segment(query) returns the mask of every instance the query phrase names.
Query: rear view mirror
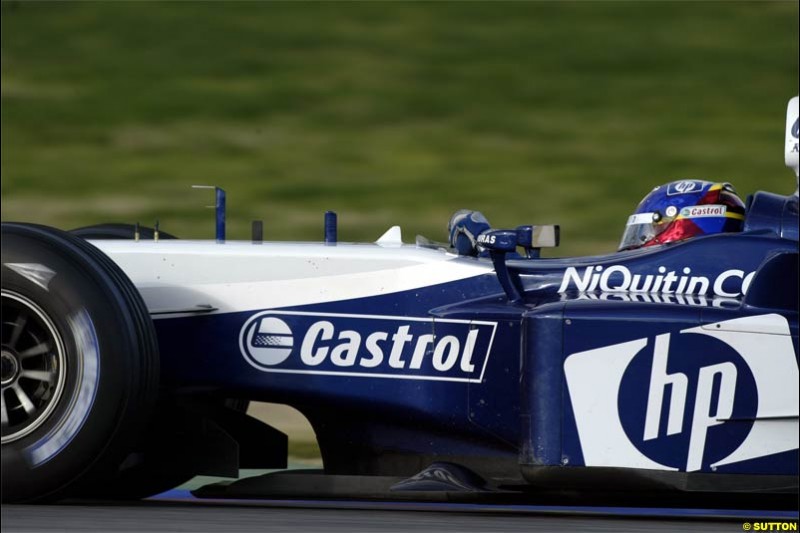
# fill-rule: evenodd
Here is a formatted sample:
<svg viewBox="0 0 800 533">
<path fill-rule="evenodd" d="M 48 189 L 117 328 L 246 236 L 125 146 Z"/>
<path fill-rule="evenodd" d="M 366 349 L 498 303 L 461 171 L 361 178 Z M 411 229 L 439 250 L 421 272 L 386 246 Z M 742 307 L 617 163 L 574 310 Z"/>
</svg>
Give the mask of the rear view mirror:
<svg viewBox="0 0 800 533">
<path fill-rule="evenodd" d="M 527 249 L 546 248 L 558 247 L 560 240 L 560 226 L 556 225 L 525 225 L 516 228 L 517 236 L 517 244 Z"/>
</svg>

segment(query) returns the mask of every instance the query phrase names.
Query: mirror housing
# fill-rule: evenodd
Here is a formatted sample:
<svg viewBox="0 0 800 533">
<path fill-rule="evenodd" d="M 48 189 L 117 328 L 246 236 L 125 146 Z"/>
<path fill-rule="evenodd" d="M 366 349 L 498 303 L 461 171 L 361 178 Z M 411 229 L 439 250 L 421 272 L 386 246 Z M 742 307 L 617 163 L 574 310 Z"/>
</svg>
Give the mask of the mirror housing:
<svg viewBox="0 0 800 533">
<path fill-rule="evenodd" d="M 513 230 L 492 230 L 481 233 L 477 238 L 477 244 L 490 251 L 504 252 L 505 253 L 515 251 L 518 244 L 518 233 Z"/>
</svg>

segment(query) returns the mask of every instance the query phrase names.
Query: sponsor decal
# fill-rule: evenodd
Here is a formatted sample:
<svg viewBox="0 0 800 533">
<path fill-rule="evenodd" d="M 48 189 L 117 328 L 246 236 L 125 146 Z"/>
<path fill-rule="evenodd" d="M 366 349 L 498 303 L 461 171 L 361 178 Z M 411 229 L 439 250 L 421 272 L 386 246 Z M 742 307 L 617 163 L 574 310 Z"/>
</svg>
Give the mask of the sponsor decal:
<svg viewBox="0 0 800 533">
<path fill-rule="evenodd" d="M 492 322 L 448 319 L 284 311 L 264 311 L 252 315 L 241 328 L 239 338 L 240 351 L 249 364 L 264 372 L 353 376 L 395 379 L 413 379 L 480 383 L 487 364 L 497 324 Z"/>
<path fill-rule="evenodd" d="M 703 182 L 698 180 L 684 180 L 681 181 L 670 183 L 667 190 L 667 195 L 670 196 L 702 191 L 703 187 Z"/>
<path fill-rule="evenodd" d="M 797 139 L 800 132 L 800 119 L 796 119 L 793 126 L 792 125 L 791 134 L 792 136 Z"/>
<path fill-rule="evenodd" d="M 687 218 L 724 217 L 727 210 L 727 206 L 723 205 L 710 204 L 708 205 L 688 206 L 681 209 L 680 213 L 682 217 Z"/>
<path fill-rule="evenodd" d="M 716 468 L 798 448 L 797 387 L 798 372 L 788 322 L 781 315 L 764 315 L 736 319 L 576 353 L 567 357 L 564 369 L 586 466 L 611 466 L 692 472 Z"/>
<path fill-rule="evenodd" d="M 279 364 L 286 360 L 291 353 L 294 343 L 292 331 L 285 322 L 276 317 L 270 316 L 265 316 L 247 330 L 246 341 L 249 355 L 261 365 L 272 366 Z"/>
<path fill-rule="evenodd" d="M 741 300 L 734 298 L 708 297 L 703 295 L 681 294 L 637 293 L 607 292 L 609 293 L 581 293 L 575 298 L 568 297 L 566 294 L 562 294 L 561 301 L 572 300 L 589 300 L 617 302 L 615 301 L 628 302 L 674 304 L 697 307 L 738 308 L 741 304 Z"/>
<path fill-rule="evenodd" d="M 494 244 L 496 241 L 496 237 L 495 235 L 485 234 L 485 233 L 478 236 L 477 241 L 480 244 Z"/>
<path fill-rule="evenodd" d="M 726 348 L 722 357 L 712 355 L 720 347 L 708 346 L 718 342 L 706 337 L 686 342 L 679 349 L 680 342 L 668 333 L 655 337 L 652 347 L 650 343 L 633 358 L 621 380 L 619 395 L 621 401 L 636 401 L 645 406 L 644 410 L 619 409 L 622 426 L 628 438 L 640 452 L 660 463 L 688 471 L 700 470 L 704 461 L 708 464 L 726 456 L 741 443 L 749 430 L 751 423 L 731 424 L 719 442 L 714 442 L 715 432 L 711 429 L 724 424 L 734 416 L 734 401 L 738 388 L 739 396 L 736 418 L 750 420 L 755 416 L 757 397 L 753 378 L 747 366 L 735 351 Z M 649 366 L 649 388 L 642 387 L 637 378 L 648 374 Z M 695 352 L 704 353 L 702 358 L 684 356 Z M 685 450 L 685 455 L 673 453 L 676 447 Z M 711 395 L 716 381 L 717 385 L 716 396 Z M 706 454 L 707 448 L 715 450 L 715 454 Z"/>
<path fill-rule="evenodd" d="M 671 206 L 667 207 L 665 212 L 667 217 L 674 217 L 677 213 L 677 208 L 674 206 Z"/>
<path fill-rule="evenodd" d="M 734 269 L 724 271 L 713 278 L 691 275 L 691 268 L 685 267 L 679 270 L 680 274 L 673 270 L 667 271 L 666 267 L 659 266 L 656 273 L 648 274 L 634 273 L 625 265 L 587 266 L 581 270 L 572 266 L 565 270 L 558 292 L 562 293 L 572 290 L 579 292 L 619 292 L 710 295 L 731 298 L 739 297 L 745 294 L 755 273 Z"/>
</svg>

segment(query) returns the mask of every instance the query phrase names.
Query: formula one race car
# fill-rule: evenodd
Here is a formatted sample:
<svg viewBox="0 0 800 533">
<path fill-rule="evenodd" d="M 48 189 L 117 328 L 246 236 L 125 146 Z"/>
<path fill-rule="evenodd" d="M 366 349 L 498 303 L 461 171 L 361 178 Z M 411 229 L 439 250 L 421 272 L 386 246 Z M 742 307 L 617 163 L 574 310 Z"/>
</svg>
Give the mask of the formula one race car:
<svg viewBox="0 0 800 533">
<path fill-rule="evenodd" d="M 310 419 L 325 463 L 321 477 L 395 479 L 388 492 L 525 490 L 529 487 L 655 487 L 693 491 L 797 492 L 798 484 L 798 197 L 756 192 L 742 208 L 741 230 L 628 248 L 610 255 L 563 259 L 539 258 L 540 248 L 558 245 L 557 226 L 521 226 L 513 230 L 493 230 L 475 213 L 457 213 L 451 225 L 451 242 L 443 246 L 424 239 L 407 246 L 396 226 L 370 245 L 338 243 L 333 213 L 326 217 L 326 243 L 263 243 L 258 224 L 249 242 L 225 241 L 223 191 L 217 190 L 217 241 L 184 241 L 147 229 L 105 224 L 68 233 L 31 224 L 5 223 L 2 228 L 2 500 L 32 501 L 70 496 L 142 497 L 170 488 L 198 473 L 236 476 L 239 468 L 285 468 L 287 436 L 245 414 L 248 399 L 292 405 Z M 724 205 L 670 206 L 665 211 L 638 212 L 628 223 L 638 230 L 664 216 L 698 220 L 724 213 Z M 797 173 L 798 100 L 789 102 L 786 163 Z M 666 192 L 677 200 L 703 184 L 690 180 L 672 184 Z"/>
</svg>

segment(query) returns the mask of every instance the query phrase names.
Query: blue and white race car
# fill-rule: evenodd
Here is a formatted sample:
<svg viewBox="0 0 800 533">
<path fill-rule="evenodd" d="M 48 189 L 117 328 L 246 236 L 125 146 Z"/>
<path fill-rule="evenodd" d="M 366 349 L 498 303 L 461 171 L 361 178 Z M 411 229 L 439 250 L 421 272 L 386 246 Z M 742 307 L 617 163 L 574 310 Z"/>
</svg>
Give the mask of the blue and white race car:
<svg viewBox="0 0 800 533">
<path fill-rule="evenodd" d="M 369 245 L 336 242 L 335 220 L 329 215 L 324 243 L 262 242 L 258 225 L 250 242 L 224 241 L 224 193 L 218 189 L 218 239 L 188 242 L 138 228 L 104 224 L 68 233 L 32 224 L 2 224 L 2 500 L 33 501 L 73 496 L 144 497 L 171 487 L 198 473 L 235 476 L 239 468 L 285 468 L 287 436 L 245 414 L 248 399 L 291 405 L 308 417 L 318 438 L 326 476 L 394 479 L 390 491 L 524 491 L 531 487 L 667 488 L 693 491 L 798 492 L 798 196 L 756 192 L 739 211 L 721 201 L 696 202 L 697 193 L 725 195 L 730 189 L 687 179 L 658 190 L 664 210 L 643 202 L 629 221 L 621 252 L 591 257 L 539 258 L 540 248 L 558 245 L 557 226 L 521 226 L 513 230 L 493 230 L 477 212 L 458 212 L 451 222 L 451 242 L 404 244 L 397 226 Z M 787 121 L 786 163 L 797 173 L 798 98 L 791 99 Z M 740 231 L 700 231 L 714 218 L 738 221 Z M 654 230 L 662 221 L 687 220 L 674 239 Z"/>
</svg>

